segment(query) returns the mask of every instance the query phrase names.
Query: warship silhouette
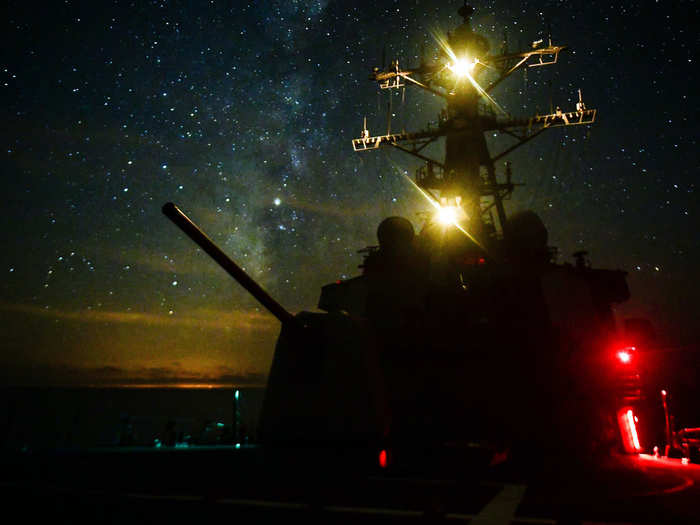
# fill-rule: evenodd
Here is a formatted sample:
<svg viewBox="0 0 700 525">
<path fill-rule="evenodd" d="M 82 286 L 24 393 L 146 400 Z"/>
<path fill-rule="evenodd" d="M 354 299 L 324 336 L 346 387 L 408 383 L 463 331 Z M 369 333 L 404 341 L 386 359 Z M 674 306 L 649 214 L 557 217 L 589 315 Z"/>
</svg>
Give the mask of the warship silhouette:
<svg viewBox="0 0 700 525">
<path fill-rule="evenodd" d="M 638 429 L 638 407 L 641 397 L 636 341 L 618 331 L 612 308 L 630 297 L 625 271 L 592 268 L 584 252 L 576 252 L 574 264 L 556 263 L 556 250 L 548 246 L 548 230 L 533 210 L 507 215 L 505 203 L 516 187 L 510 162 L 498 174 L 497 161 L 545 131 L 561 127 L 593 125 L 597 111 L 586 106 L 579 91 L 576 107 L 528 117 L 513 117 L 500 107 L 490 93 L 519 69 L 555 65 L 566 46 L 536 40 L 527 51 L 490 53 L 489 42 L 470 27 L 474 9 L 466 4 L 458 10 L 463 23 L 439 40 L 440 55 L 415 67 L 404 67 L 396 60 L 371 72 L 370 78 L 382 90 L 400 93 L 409 86 L 426 91 L 445 101 L 436 121 L 418 131 L 391 133 L 391 107 L 385 135 L 371 135 L 365 121 L 360 137 L 352 140 L 352 148 L 361 155 L 388 146 L 425 161 L 412 182 L 432 208 L 418 233 L 405 217 L 388 217 L 377 228 L 378 246 L 365 247 L 361 275 L 322 287 L 318 308 L 326 313 L 290 314 L 208 240 L 172 202 L 163 210 L 283 323 L 273 359 L 260 424 L 260 440 L 266 447 L 337 446 L 365 451 L 384 465 L 418 468 L 428 449 L 447 463 L 476 449 L 490 451 L 492 463 L 517 450 L 639 452 L 645 446 Z M 508 136 L 514 142 L 498 154 L 490 153 L 485 136 L 489 132 Z M 427 152 L 439 141 L 444 142 L 443 159 L 431 158 Z"/>
<path fill-rule="evenodd" d="M 498 161 L 548 129 L 593 125 L 597 114 L 579 98 L 575 108 L 521 118 L 505 113 L 490 93 L 518 69 L 554 65 L 565 47 L 537 39 L 526 51 L 491 53 L 487 40 L 471 28 L 472 7 L 460 7 L 461 24 L 440 41 L 441 53 L 431 61 L 405 68 L 396 60 L 372 71 L 370 77 L 382 90 L 397 93 L 412 85 L 445 100 L 436 122 L 419 131 L 394 133 L 371 135 L 365 124 L 352 149 L 363 155 L 387 146 L 424 160 L 413 181 L 431 207 L 418 233 L 405 217 L 388 217 L 377 226 L 378 245 L 364 248 L 360 275 L 322 287 L 317 312 L 290 313 L 220 249 L 173 203 L 164 204 L 163 212 L 282 323 L 269 375 L 256 445 L 141 448 L 135 447 L 2 455 L 2 503 L 7 512 L 19 511 L 32 522 L 121 522 L 136 519 L 186 523 L 232 519 L 253 524 L 295 519 L 317 523 L 391 522 L 556 523 L 698 523 L 699 466 L 645 453 L 652 443 L 642 407 L 644 398 L 639 370 L 640 351 L 651 328 L 646 320 L 630 320 L 622 332 L 612 307 L 630 298 L 625 271 L 593 268 L 584 252 L 576 252 L 573 263 L 559 263 L 542 220 L 532 210 L 507 215 L 505 203 L 516 187 L 510 163 L 497 172 Z M 496 155 L 490 152 L 484 134 L 500 133 L 514 142 Z M 677 441 L 666 410 L 666 444 Z M 442 160 L 428 156 L 439 140 L 444 142 Z M 684 443 L 690 444 L 697 429 L 689 429 Z M 240 437 L 235 415 L 232 436 Z"/>
</svg>

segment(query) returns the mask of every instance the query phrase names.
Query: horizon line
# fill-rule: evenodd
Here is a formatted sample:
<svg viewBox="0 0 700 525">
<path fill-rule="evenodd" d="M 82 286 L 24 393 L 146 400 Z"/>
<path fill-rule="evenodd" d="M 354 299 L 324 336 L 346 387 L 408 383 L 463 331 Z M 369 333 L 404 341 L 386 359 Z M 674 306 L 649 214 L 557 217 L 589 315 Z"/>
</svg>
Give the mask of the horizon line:
<svg viewBox="0 0 700 525">
<path fill-rule="evenodd" d="M 164 389 L 203 390 L 226 389 L 261 388 L 265 388 L 266 384 L 251 384 L 203 383 L 109 383 L 105 384 L 67 384 L 23 385 L 19 384 L 13 385 L 1 385 L 0 389 L 5 388 L 25 388 L 48 389 Z"/>
</svg>

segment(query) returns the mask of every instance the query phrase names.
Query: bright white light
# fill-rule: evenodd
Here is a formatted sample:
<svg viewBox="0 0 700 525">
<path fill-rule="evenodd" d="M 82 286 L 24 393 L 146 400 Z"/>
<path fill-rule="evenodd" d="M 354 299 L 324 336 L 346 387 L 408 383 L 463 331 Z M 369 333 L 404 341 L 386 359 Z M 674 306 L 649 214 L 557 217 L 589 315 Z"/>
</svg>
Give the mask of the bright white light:
<svg viewBox="0 0 700 525">
<path fill-rule="evenodd" d="M 428 193 L 419 186 L 408 176 L 406 171 L 402 171 L 395 166 L 399 174 L 400 174 L 438 211 L 441 207 L 439 203 L 435 198 L 435 197 Z M 455 222 L 454 226 L 478 246 L 484 248 L 481 244 L 475 237 L 462 227 L 459 223 Z M 460 207 L 461 220 L 468 220 L 468 217 L 464 211 Z"/>
<path fill-rule="evenodd" d="M 274 201 L 273 200 L 275 206 L 279 206 L 281 203 L 281 199 L 279 198 L 275 198 Z"/>
<path fill-rule="evenodd" d="M 437 221 L 442 224 L 446 226 L 453 225 L 457 222 L 458 218 L 458 209 L 454 206 L 442 206 L 437 209 L 436 216 Z"/>
<path fill-rule="evenodd" d="M 459 80 L 467 79 L 482 97 L 487 100 L 503 114 L 507 114 L 504 109 L 499 106 L 496 102 L 476 81 L 471 74 L 479 61 L 477 57 L 472 60 L 464 58 L 458 58 L 449 45 L 447 38 L 441 35 L 434 35 L 436 40 L 447 56 L 451 63 L 445 66 L 456 75 Z"/>
<path fill-rule="evenodd" d="M 619 360 L 624 363 L 629 363 L 631 360 L 631 355 L 629 352 L 625 351 L 619 351 L 617 355 Z"/>
<path fill-rule="evenodd" d="M 457 59 L 452 64 L 448 65 L 448 68 L 459 77 L 466 77 L 470 75 L 474 69 L 476 64 L 476 60 L 473 61 L 463 58 Z"/>
</svg>

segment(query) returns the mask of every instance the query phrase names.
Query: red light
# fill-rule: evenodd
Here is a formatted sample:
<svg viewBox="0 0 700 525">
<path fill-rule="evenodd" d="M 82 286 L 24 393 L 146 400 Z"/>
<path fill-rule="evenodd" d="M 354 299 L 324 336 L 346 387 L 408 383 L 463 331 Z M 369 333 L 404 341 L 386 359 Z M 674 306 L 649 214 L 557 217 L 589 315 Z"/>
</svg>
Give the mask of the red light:
<svg viewBox="0 0 700 525">
<path fill-rule="evenodd" d="M 636 426 L 638 419 L 634 414 L 632 409 L 628 408 L 623 408 L 618 414 L 623 443 L 625 450 L 629 453 L 638 453 L 641 451 L 641 447 Z"/>
<path fill-rule="evenodd" d="M 641 448 L 637 432 L 636 425 L 637 418 L 633 414 L 633 412 L 630 408 L 626 413 L 627 422 L 629 427 L 632 440 L 633 448 L 637 451 L 641 450 Z"/>
<path fill-rule="evenodd" d="M 633 346 L 629 346 L 621 348 L 617 351 L 616 355 L 619 361 L 624 364 L 629 364 L 632 360 L 634 353 L 637 349 Z"/>
<path fill-rule="evenodd" d="M 382 468 L 386 468 L 388 464 L 388 458 L 387 451 L 385 450 L 381 450 L 378 457 L 379 465 Z"/>
</svg>

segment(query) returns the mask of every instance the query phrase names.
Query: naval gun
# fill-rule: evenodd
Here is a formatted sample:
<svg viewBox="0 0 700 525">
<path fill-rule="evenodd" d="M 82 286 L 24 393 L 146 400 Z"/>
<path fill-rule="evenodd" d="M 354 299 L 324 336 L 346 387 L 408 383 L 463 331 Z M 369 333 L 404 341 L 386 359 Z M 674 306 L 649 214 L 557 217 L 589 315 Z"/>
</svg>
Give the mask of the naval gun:
<svg viewBox="0 0 700 525">
<path fill-rule="evenodd" d="M 432 250 L 438 234 L 446 245 L 458 246 L 462 239 L 432 223 L 416 235 L 409 220 L 393 216 L 382 221 L 377 232 L 379 245 L 366 250 L 360 276 L 323 286 L 319 301 L 320 313 L 291 314 L 258 285 L 171 202 L 163 207 L 164 213 L 283 323 L 268 378 L 259 431 L 259 441 L 269 449 L 341 448 L 380 462 L 423 469 L 428 458 L 448 464 L 477 450 L 490 461 L 509 451 L 539 449 L 551 452 L 611 450 L 638 452 L 644 447 L 637 432 L 637 407 L 641 397 L 635 347 L 623 343 L 616 334 L 612 306 L 630 297 L 623 271 L 593 269 L 580 252 L 574 264 L 555 264 L 547 247 L 547 230 L 533 211 L 512 215 L 506 224 L 510 238 L 502 259 L 496 261 L 480 248 L 443 250 L 438 258 Z"/>
<path fill-rule="evenodd" d="M 163 213 L 209 255 L 271 313 L 283 324 L 269 375 L 260 424 L 259 434 L 261 442 L 268 445 L 332 444 L 347 443 L 364 444 L 378 442 L 385 433 L 383 428 L 387 413 L 382 402 L 381 383 L 376 356 L 376 345 L 371 339 L 364 320 L 351 318 L 344 313 L 332 312 L 323 314 L 304 312 L 294 315 L 289 312 L 256 283 L 245 271 L 230 258 L 188 217 L 174 203 L 166 203 L 162 209 Z"/>
<path fill-rule="evenodd" d="M 381 92 L 390 92 L 386 134 L 371 135 L 365 117 L 360 138 L 351 139 L 352 149 L 361 156 L 388 147 L 424 161 L 412 182 L 437 212 L 427 215 L 418 234 L 407 218 L 389 217 L 377 229 L 378 245 L 365 248 L 361 275 L 322 287 L 318 308 L 325 313 L 289 314 L 241 270 L 228 271 L 283 323 L 271 366 L 260 425 L 260 438 L 266 446 L 324 445 L 380 452 L 380 463 L 404 464 L 434 455 L 412 451 L 431 450 L 447 460 L 477 447 L 492 451 L 494 458 L 511 449 L 530 449 L 639 452 L 645 445 L 637 429 L 641 393 L 637 347 L 618 333 L 612 307 L 630 298 L 625 271 L 593 268 L 582 251 L 576 254 L 574 264 L 558 264 L 542 220 L 531 210 L 507 215 L 506 204 L 516 187 L 510 162 L 500 174 L 497 161 L 548 130 L 592 125 L 598 112 L 584 103 L 580 89 L 575 109 L 525 116 L 513 116 L 494 100 L 493 91 L 517 71 L 555 65 L 566 46 L 538 39 L 525 51 L 492 50 L 488 40 L 472 27 L 473 8 L 466 3 L 457 11 L 463 22 L 438 40 L 439 54 L 409 67 L 395 59 L 388 68 L 374 68 L 369 78 Z M 391 97 L 411 86 L 444 101 L 436 120 L 415 131 L 391 132 Z M 487 137 L 502 135 L 501 151 L 492 155 Z M 224 268 L 234 265 L 209 252 Z M 443 158 L 434 156 L 442 142 Z"/>
</svg>

